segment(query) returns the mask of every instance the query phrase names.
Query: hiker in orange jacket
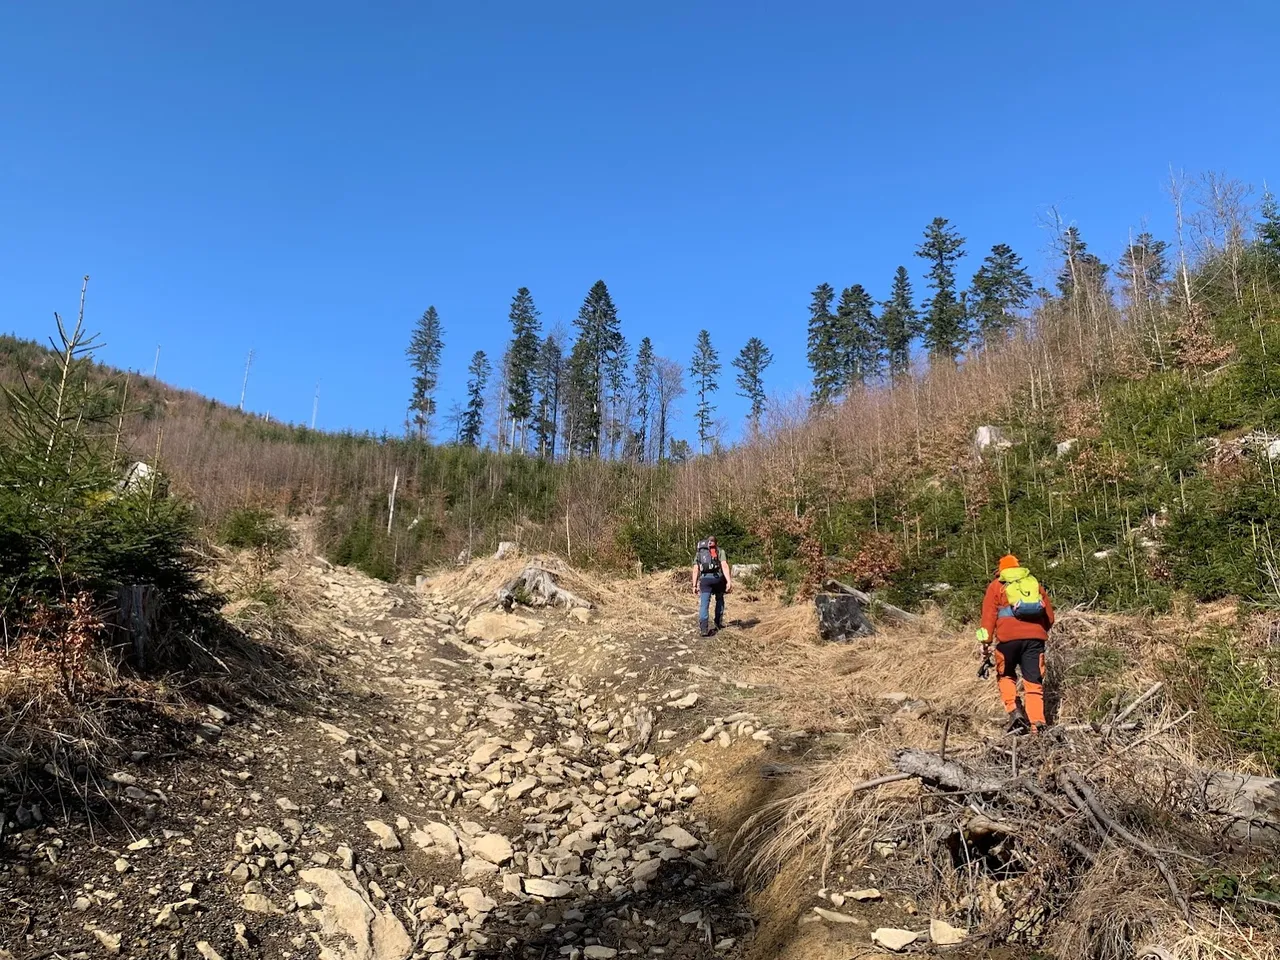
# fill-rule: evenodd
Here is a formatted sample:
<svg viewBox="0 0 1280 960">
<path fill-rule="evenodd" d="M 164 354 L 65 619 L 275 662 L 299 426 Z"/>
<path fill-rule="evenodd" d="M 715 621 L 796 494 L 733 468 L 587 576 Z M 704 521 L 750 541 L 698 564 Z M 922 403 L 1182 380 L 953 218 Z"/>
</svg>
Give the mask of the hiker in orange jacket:
<svg viewBox="0 0 1280 960">
<path fill-rule="evenodd" d="M 997 577 L 987 588 L 982 607 L 981 627 L 978 631 L 984 662 L 990 657 L 993 641 L 999 691 L 1010 721 L 1008 729 L 1012 733 L 1041 732 L 1046 724 L 1044 704 L 1045 646 L 1055 615 L 1047 592 L 1013 554 L 1000 558 Z M 1021 669 L 1025 707 L 1017 694 L 1017 672 Z"/>
</svg>

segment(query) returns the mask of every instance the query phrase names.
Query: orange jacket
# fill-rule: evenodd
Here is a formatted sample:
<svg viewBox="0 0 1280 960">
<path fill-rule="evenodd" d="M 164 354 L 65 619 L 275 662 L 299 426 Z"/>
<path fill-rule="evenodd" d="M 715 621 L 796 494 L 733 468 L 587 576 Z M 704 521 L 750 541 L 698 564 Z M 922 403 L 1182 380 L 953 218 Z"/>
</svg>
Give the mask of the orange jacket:
<svg viewBox="0 0 1280 960">
<path fill-rule="evenodd" d="M 1045 610 L 1043 615 L 1036 620 L 1021 620 L 1014 617 L 998 617 L 999 608 L 1008 604 L 1005 583 L 996 578 L 988 587 L 983 600 L 981 626 L 985 628 L 994 643 L 1012 640 L 1033 639 L 1047 640 L 1049 628 L 1054 624 L 1055 617 L 1050 598 L 1041 583 L 1040 593 Z"/>
</svg>

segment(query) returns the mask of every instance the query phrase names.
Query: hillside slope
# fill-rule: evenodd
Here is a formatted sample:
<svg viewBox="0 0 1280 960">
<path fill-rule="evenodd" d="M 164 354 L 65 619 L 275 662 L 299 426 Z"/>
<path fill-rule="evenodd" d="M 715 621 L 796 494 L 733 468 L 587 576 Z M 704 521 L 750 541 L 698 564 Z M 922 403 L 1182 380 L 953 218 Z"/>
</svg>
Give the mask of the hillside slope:
<svg viewBox="0 0 1280 960">
<path fill-rule="evenodd" d="M 919 939 L 961 937 L 948 956 L 1132 956 L 1141 945 L 1166 946 L 1180 960 L 1206 948 L 1274 958 L 1278 931 L 1268 912 L 1249 903 L 1276 881 L 1249 851 L 1215 834 L 1231 820 L 1151 790 L 1203 733 L 1177 717 L 1177 694 L 1160 694 L 1136 706 L 1115 738 L 1072 728 L 1103 703 L 1128 703 L 1162 674 L 1156 646 L 1212 630 L 1212 617 L 1153 626 L 1137 641 L 1137 623 L 1067 613 L 1054 641 L 1058 722 L 1072 734 L 1033 745 L 1000 737 L 1002 714 L 991 683 L 974 677 L 971 643 L 937 623 L 890 629 L 851 645 L 817 645 L 809 611 L 750 593 L 733 600 L 728 628 L 708 642 L 693 638 L 694 599 L 665 575 L 611 582 L 544 560 L 568 587 L 597 604 L 586 616 L 553 609 L 501 613 L 495 589 L 521 569 L 524 559 L 485 560 L 434 579 L 418 594 L 302 554 L 288 555 L 268 579 L 299 618 L 305 661 L 320 672 L 305 696 L 263 703 L 228 692 L 163 753 L 118 756 L 99 818 L 55 817 L 55 795 L 23 797 L 0 890 L 14 907 L 0 927 L 0 946 L 18 960 L 82 952 L 146 957 L 330 956 L 390 960 L 570 955 L 817 960 L 881 955 L 885 929 Z M 1023 781 L 1049 792 L 1062 769 L 1078 769 L 1141 835 L 1198 857 L 1173 861 L 1175 887 L 1194 904 L 1187 929 L 1153 859 L 1095 838 L 1077 816 L 1062 828 L 1087 853 L 1064 856 L 1042 829 L 998 813 L 998 797 L 959 797 L 916 780 L 859 794 L 857 782 L 890 774 L 902 749 L 939 747 L 970 770 L 1012 748 Z M 951 829 L 987 845 L 994 816 L 1007 832 L 978 859 L 938 860 Z M 251 617 L 263 601 L 243 598 L 226 609 L 233 618 Z M 1124 650 L 1123 666 L 1100 673 L 1105 650 Z"/>
</svg>

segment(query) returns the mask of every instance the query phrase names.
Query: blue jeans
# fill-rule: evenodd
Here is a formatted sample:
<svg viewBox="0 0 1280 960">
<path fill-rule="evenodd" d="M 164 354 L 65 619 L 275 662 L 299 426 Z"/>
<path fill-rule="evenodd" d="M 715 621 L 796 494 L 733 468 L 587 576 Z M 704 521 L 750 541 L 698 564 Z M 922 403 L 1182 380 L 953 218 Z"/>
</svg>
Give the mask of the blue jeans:
<svg viewBox="0 0 1280 960">
<path fill-rule="evenodd" d="M 723 621 L 725 588 L 726 583 L 723 577 L 712 575 L 701 577 L 699 581 L 700 598 L 699 611 L 699 625 L 702 632 L 707 632 L 710 601 L 713 594 L 716 600 L 715 609 L 715 623 L 718 628 Z"/>
</svg>

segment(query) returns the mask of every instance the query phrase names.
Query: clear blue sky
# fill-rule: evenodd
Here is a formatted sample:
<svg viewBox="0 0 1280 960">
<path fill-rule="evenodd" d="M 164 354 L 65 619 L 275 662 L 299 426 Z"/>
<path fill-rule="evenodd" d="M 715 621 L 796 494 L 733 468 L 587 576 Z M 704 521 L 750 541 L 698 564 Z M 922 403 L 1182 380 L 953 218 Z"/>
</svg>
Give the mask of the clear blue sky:
<svg viewBox="0 0 1280 960">
<path fill-rule="evenodd" d="M 321 380 L 320 426 L 399 431 L 410 387 L 403 350 L 413 321 L 429 303 L 439 307 L 447 335 L 440 407 L 461 395 L 472 351 L 503 352 L 511 294 L 529 285 L 546 323 L 570 322 L 593 280 L 607 281 L 631 343 L 649 333 L 661 353 L 687 364 L 697 329 L 708 326 L 726 364 L 720 411 L 737 426 L 745 405 L 733 396 L 728 359 L 754 334 L 777 354 L 769 385 L 780 392 L 806 387 L 804 310 L 816 283 L 862 283 L 882 298 L 897 264 L 906 263 L 923 297 L 921 262 L 911 255 L 927 220 L 946 215 L 970 241 L 965 278 L 994 241 L 1012 243 L 1042 280 L 1051 274 L 1042 215 L 1055 203 L 1107 260 L 1143 220 L 1168 237 L 1167 166 L 1222 170 L 1253 183 L 1280 179 L 1280 5 L 1274 0 L 1080 2 L 716 3 L 221 2 L 7 3 L 0 12 L 0 329 L 40 338 L 51 332 L 51 311 L 73 312 L 81 274 L 90 273 L 90 322 L 106 339 L 105 361 L 149 372 L 158 343 L 162 379 L 235 403 L 247 350 L 257 351 L 248 406 L 299 423 L 309 419 L 315 382 Z"/>
</svg>

